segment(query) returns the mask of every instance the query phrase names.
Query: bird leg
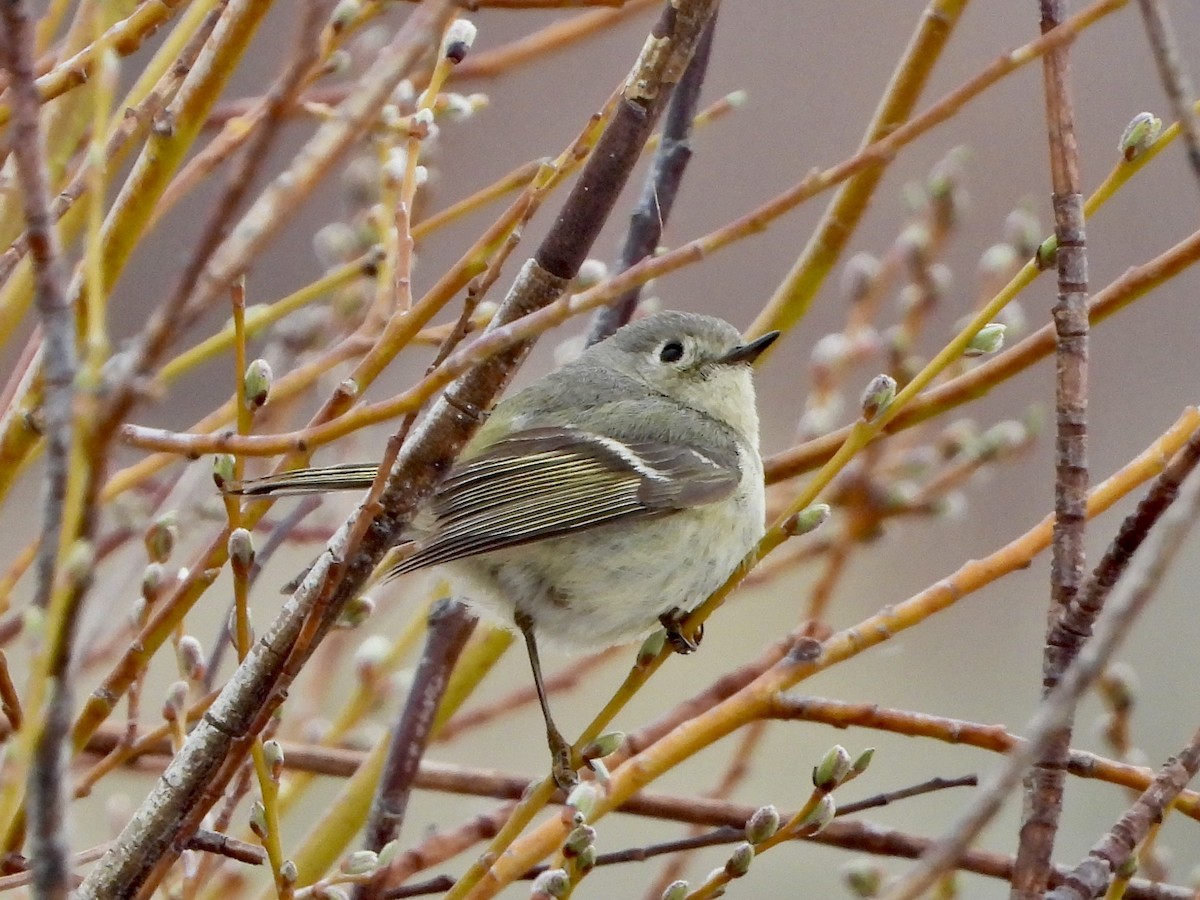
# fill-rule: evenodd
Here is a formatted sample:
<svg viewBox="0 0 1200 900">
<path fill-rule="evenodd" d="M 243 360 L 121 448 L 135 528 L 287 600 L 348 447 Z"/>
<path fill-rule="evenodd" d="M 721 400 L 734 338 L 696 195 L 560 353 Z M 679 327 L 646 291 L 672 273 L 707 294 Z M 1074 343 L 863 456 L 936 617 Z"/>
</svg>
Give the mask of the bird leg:
<svg viewBox="0 0 1200 900">
<path fill-rule="evenodd" d="M 666 631 L 667 640 L 675 653 L 682 655 L 687 655 L 697 650 L 703 637 L 704 630 L 702 624 L 696 628 L 692 636 L 684 634 L 682 630 L 682 625 L 689 612 L 673 606 L 670 610 L 660 615 L 659 620 Z"/>
<path fill-rule="evenodd" d="M 528 614 L 518 610 L 514 616 L 514 622 L 523 634 L 539 701 L 546 727 L 547 740 L 552 760 L 552 773 L 556 783 L 565 790 L 569 790 L 579 781 L 573 761 L 573 749 L 571 744 L 567 742 L 553 721 L 541 671 L 540 659 L 534 631 L 534 622 Z"/>
</svg>

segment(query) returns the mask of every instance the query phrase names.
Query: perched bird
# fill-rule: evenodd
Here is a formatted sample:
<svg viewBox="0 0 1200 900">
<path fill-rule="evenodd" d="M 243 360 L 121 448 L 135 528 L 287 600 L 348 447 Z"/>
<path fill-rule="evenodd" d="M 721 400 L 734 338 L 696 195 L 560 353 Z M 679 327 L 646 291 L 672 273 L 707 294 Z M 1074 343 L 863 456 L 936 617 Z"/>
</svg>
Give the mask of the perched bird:
<svg viewBox="0 0 1200 900">
<path fill-rule="evenodd" d="M 747 343 L 732 325 L 715 317 L 663 311 L 627 325 L 570 362 L 499 403 L 412 523 L 410 553 L 390 571 L 392 576 L 438 565 L 474 609 L 524 634 L 559 783 L 574 780 L 571 749 L 554 724 L 544 690 L 537 640 L 573 647 L 605 647 L 643 636 L 662 623 L 675 650 L 686 653 L 696 645 L 678 629 L 683 616 L 716 589 L 763 534 L 765 500 L 751 364 L 778 335 L 775 331 Z M 244 483 L 234 489 L 245 495 L 274 495 L 368 488 L 377 474 L 374 465 L 348 465 L 300 470 Z"/>
</svg>

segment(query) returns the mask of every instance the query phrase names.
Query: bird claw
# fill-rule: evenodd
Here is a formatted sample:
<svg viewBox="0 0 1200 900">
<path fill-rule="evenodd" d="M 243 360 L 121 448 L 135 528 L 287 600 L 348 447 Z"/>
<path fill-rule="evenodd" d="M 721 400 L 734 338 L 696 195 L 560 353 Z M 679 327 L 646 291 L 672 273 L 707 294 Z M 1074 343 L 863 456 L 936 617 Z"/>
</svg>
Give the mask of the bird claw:
<svg viewBox="0 0 1200 900">
<path fill-rule="evenodd" d="M 688 613 L 676 607 L 660 615 L 659 620 L 666 632 L 667 640 L 674 652 L 681 655 L 687 655 L 697 650 L 703 637 L 704 629 L 702 624 L 697 627 L 691 636 L 684 634 L 681 626 Z"/>
</svg>

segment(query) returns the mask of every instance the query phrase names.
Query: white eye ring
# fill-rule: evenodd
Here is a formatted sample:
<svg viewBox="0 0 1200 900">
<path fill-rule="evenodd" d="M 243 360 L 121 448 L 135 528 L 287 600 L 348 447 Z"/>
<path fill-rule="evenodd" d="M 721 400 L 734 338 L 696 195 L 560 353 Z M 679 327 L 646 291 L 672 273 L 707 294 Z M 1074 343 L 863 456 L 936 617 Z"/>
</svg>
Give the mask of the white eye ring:
<svg viewBox="0 0 1200 900">
<path fill-rule="evenodd" d="M 659 361 L 666 363 L 673 363 L 679 361 L 684 355 L 684 346 L 682 342 L 678 340 L 673 339 L 664 343 L 659 352 Z"/>
</svg>

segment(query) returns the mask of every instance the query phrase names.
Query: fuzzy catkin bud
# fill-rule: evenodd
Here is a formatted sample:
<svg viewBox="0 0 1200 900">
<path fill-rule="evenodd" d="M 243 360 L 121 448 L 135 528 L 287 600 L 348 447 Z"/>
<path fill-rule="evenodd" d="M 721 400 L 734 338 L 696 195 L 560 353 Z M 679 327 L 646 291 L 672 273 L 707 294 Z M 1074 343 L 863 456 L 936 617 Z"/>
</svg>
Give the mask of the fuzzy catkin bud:
<svg viewBox="0 0 1200 900">
<path fill-rule="evenodd" d="M 744 876 L 749 870 L 755 856 L 754 847 L 748 842 L 740 842 L 734 849 L 725 866 L 725 872 L 735 878 Z"/>
<path fill-rule="evenodd" d="M 890 405 L 895 397 L 897 384 L 894 378 L 885 374 L 880 374 L 871 379 L 860 398 L 860 406 L 862 417 L 865 422 L 871 422 Z"/>
<path fill-rule="evenodd" d="M 1005 334 L 1008 327 L 1002 323 L 992 322 L 983 326 L 972 338 L 965 349 L 963 355 L 967 357 L 975 357 L 995 352 L 1003 347 Z"/>
<path fill-rule="evenodd" d="M 149 558 L 152 562 L 163 563 L 168 561 L 178 537 L 178 529 L 175 512 L 168 512 L 160 517 L 147 528 L 143 536 L 143 541 Z"/>
<path fill-rule="evenodd" d="M 853 762 L 847 750 L 840 745 L 835 745 L 827 751 L 813 771 L 812 779 L 814 787 L 827 791 L 832 790 L 842 783 L 851 770 Z"/>
<path fill-rule="evenodd" d="M 746 839 L 752 844 L 757 844 L 770 838 L 777 832 L 780 825 L 780 814 L 774 806 L 769 804 L 756 810 L 745 825 L 745 831 Z"/>
<path fill-rule="evenodd" d="M 378 866 L 378 856 L 375 852 L 368 850 L 360 850 L 350 853 L 343 861 L 340 867 L 343 872 L 349 875 L 363 875 L 374 871 Z"/>
<path fill-rule="evenodd" d="M 1161 132 L 1162 124 L 1159 118 L 1148 112 L 1141 112 L 1132 119 L 1123 131 L 1119 144 L 1119 151 L 1127 162 L 1132 162 L 1145 153 L 1157 139 Z"/>
<path fill-rule="evenodd" d="M 248 410 L 255 411 L 264 406 L 268 400 L 273 381 L 273 371 L 265 359 L 257 358 L 248 365 L 243 378 L 244 385 L 245 403 Z"/>
<path fill-rule="evenodd" d="M 570 877 L 564 869 L 550 869 L 539 874 L 532 884 L 531 897 L 561 898 L 567 896 L 571 886 Z"/>
</svg>

